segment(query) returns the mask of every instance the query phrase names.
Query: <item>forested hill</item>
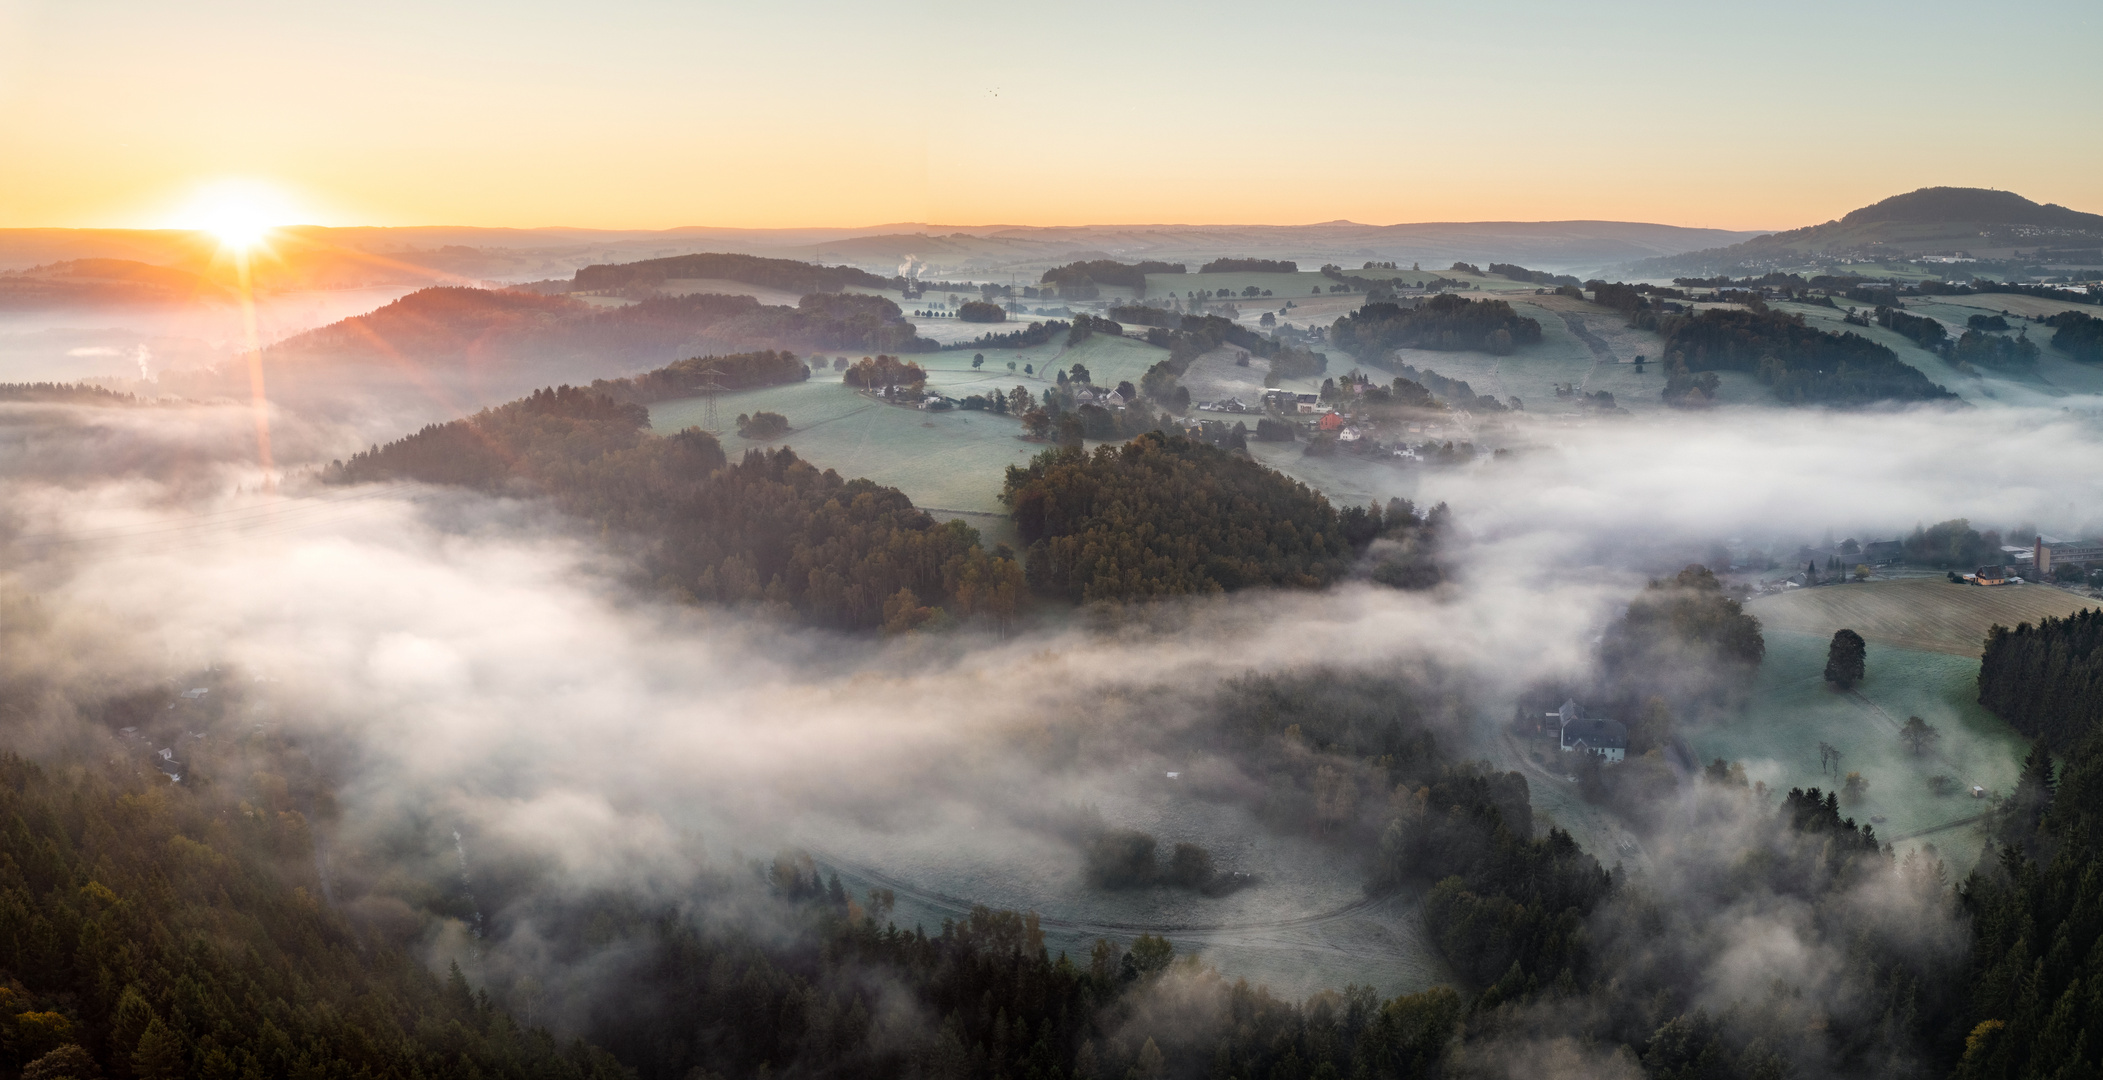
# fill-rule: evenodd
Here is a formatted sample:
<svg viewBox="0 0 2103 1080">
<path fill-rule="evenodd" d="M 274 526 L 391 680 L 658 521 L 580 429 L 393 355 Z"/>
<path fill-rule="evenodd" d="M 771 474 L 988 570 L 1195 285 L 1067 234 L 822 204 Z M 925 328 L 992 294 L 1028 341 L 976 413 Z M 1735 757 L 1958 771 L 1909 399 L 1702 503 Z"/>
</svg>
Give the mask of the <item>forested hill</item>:
<svg viewBox="0 0 2103 1080">
<path fill-rule="evenodd" d="M 2103 233 L 2103 215 L 2080 212 L 2054 204 L 2039 204 L 2010 191 L 1953 187 L 1933 187 L 1895 196 L 1848 213 L 1837 222 L 1843 227 L 1879 224 L 1918 225 L 1980 224 L 2015 225 Z M 1810 235 L 1821 226 L 1801 231 Z"/>
<path fill-rule="evenodd" d="M 1439 293 L 1418 306 L 1406 308 L 1393 303 L 1371 303 L 1335 321 L 1332 328 L 1332 339 L 1341 347 L 1365 359 L 1377 359 L 1398 348 L 1489 351 L 1500 355 L 1542 341 L 1542 329 L 1536 320 L 1518 315 L 1507 301 L 1492 299 L 1474 301 L 1449 293 Z"/>
<path fill-rule="evenodd" d="M 1670 315 L 1658 320 L 1669 375 L 1724 370 L 1750 372 L 1787 404 L 1859 406 L 1882 402 L 1953 400 L 1956 396 L 1901 360 L 1889 347 L 1851 333 L 1835 334 L 1806 325 L 1801 316 L 1772 311 L 1756 300 L 1750 309 L 1709 309 L 1696 316 Z"/>
<path fill-rule="evenodd" d="M 1328 585 L 1348 572 L 1359 552 L 1387 533 L 1417 537 L 1427 520 L 1401 508 L 1390 523 L 1379 509 L 1338 511 L 1313 489 L 1249 459 L 1183 436 L 1151 432 L 1120 445 L 1047 451 L 1025 467 L 1010 466 L 1002 495 L 1028 548 L 1028 578 L 1037 589 L 1078 603 L 1220 593 L 1255 586 L 1310 588 Z"/>
<path fill-rule="evenodd" d="M 894 281 L 848 266 L 828 267 L 812 263 L 739 254 L 703 253 L 617 264 L 596 264 L 576 270 L 571 286 L 572 291 L 613 291 L 635 286 L 654 287 L 670 279 L 721 279 L 798 293 L 837 293 L 851 287 L 882 289 L 894 287 Z"/>
<path fill-rule="evenodd" d="M 323 900 L 329 890 L 317 878 L 312 825 L 297 803 L 329 795 L 287 785 L 285 765 L 264 757 L 210 785 L 172 785 L 160 771 L 93 760 L 49 769 L 0 752 L 0 1002 L 0 1075 L 57 1080 L 279 1077 L 426 1077 L 432 1080 L 621 1080 L 629 1073 L 604 1052 L 557 1042 L 544 1030 L 525 1030 L 452 971 L 450 981 L 433 977 L 404 944 L 356 926 Z M 238 729 L 221 733 L 246 745 L 268 741 Z"/>
<path fill-rule="evenodd" d="M 283 364 L 342 363 L 447 369 L 513 363 L 547 366 L 566 363 L 565 374 L 609 374 L 709 351 L 731 352 L 743 348 L 835 349 L 894 353 L 933 350 L 937 343 L 919 338 L 895 304 L 876 296 L 825 294 L 807 295 L 796 308 L 764 305 L 751 297 L 706 294 L 650 298 L 619 308 L 593 308 L 578 300 L 505 290 L 439 287 L 414 292 L 372 312 L 292 337 L 265 350 L 266 361 Z"/>
<path fill-rule="evenodd" d="M 1935 186 L 1888 198 L 1825 223 L 1761 236 L 1731 246 L 1647 259 L 1631 264 L 1627 270 L 1637 278 L 1711 274 L 1727 268 L 1768 265 L 1806 254 L 1846 251 L 1876 246 L 1887 250 L 1939 250 L 2038 244 L 2041 237 L 2092 243 L 2103 239 L 2103 216 L 2051 204 L 2039 204 L 2009 191 Z"/>
<path fill-rule="evenodd" d="M 628 546 L 644 580 L 678 597 L 770 608 L 816 626 L 897 632 L 975 615 L 1004 626 L 1022 601 L 1022 570 L 1011 558 L 980 548 L 976 532 L 956 521 L 942 526 L 897 490 L 819 470 L 788 450 L 752 451 L 732 465 L 713 436 L 694 428 L 664 438 L 647 432 L 647 410 L 602 393 L 564 386 L 537 392 L 523 400 L 422 431 L 330 466 L 324 478 L 337 484 L 406 479 L 549 497 L 563 510 L 603 526 Z"/>
</svg>

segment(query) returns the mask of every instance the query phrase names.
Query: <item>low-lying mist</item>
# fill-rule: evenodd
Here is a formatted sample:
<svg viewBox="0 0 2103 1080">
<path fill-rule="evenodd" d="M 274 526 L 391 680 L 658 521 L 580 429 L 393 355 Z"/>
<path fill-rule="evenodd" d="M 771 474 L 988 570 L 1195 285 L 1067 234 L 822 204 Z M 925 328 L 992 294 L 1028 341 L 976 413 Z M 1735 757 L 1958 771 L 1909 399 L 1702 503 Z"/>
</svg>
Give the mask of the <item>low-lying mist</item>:
<svg viewBox="0 0 2103 1080">
<path fill-rule="evenodd" d="M 1726 539 L 1789 548 L 1830 534 L 1882 539 L 1947 518 L 2075 535 L 2088 530 L 2103 480 L 2078 464 L 2103 459 L 2095 423 L 2069 413 L 1982 409 L 1853 414 L 1758 409 L 1517 432 L 1513 454 L 1464 470 L 1396 473 L 1393 494 L 1450 505 L 1463 529 L 1454 582 L 1420 594 L 1354 583 L 1319 593 L 1246 594 L 1160 606 L 1142 619 L 1044 611 L 1007 637 L 977 626 L 884 640 L 791 628 L 756 612 L 672 604 L 634 586 L 619 545 L 533 502 L 414 486 L 323 489 L 299 468 L 339 454 L 359 435 L 287 412 L 270 423 L 283 474 L 270 483 L 253 468 L 255 416 L 246 406 L 105 406 L 0 405 L 0 470 L 6 490 L 7 676 L 42 688 L 15 722 L 23 746 L 123 745 L 98 702 L 199 687 L 227 711 L 191 753 L 208 764 L 214 740 L 257 731 L 308 745 L 336 800 L 325 820 L 336 894 L 361 917 L 417 937 L 435 961 L 455 957 L 561 984 L 532 919 L 542 900 L 617 891 L 763 924 L 758 907 L 694 885 L 789 847 L 872 867 L 905 863 L 979 873 L 983 899 L 1019 907 L 1079 889 L 1079 855 L 1056 823 L 1084 808 L 1137 827 L 1168 772 L 1232 790 L 1235 763 L 1203 751 L 1202 734 L 1223 682 L 1254 672 L 1334 671 L 1402 678 L 1429 690 L 1431 726 L 1458 757 L 1490 756 L 1514 694 L 1541 680 L 1584 678 L 1601 630 L 1644 583 Z M 1680 969 L 1698 1005 L 1717 1012 L 1766 996 L 1781 978 L 1831 1000 L 1862 994 L 1811 900 L 1716 891 L 1738 853 L 1778 844 L 1743 805 L 1700 793 L 1657 831 L 1638 876 L 1653 922 L 1601 923 L 1600 934 L 1652 942 L 1642 964 Z M 1258 844 L 1238 854 L 1264 884 L 1223 902 L 1241 919 L 1318 914 L 1338 898 Z M 1923 949 L 1946 954 L 1962 936 L 1939 903 L 1868 881 L 1843 895 L 1907 915 Z M 470 908 L 420 922 L 387 874 L 463 886 Z M 1515 1022 L 1509 1041 L 1481 1049 L 1475 1063 L 1494 1071 L 1510 1047 L 1550 1048 L 1579 1068 L 1622 1068 Z"/>
</svg>

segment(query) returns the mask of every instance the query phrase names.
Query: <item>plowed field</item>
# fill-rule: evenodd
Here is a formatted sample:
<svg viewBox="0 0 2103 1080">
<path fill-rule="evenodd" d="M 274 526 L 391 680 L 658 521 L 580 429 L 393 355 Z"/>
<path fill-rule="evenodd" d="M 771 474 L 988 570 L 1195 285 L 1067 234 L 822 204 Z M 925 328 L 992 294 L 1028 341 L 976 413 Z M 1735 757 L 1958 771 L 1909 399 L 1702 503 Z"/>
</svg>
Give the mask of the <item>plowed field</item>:
<svg viewBox="0 0 2103 1080">
<path fill-rule="evenodd" d="M 2052 587 L 2037 585 L 1986 587 L 1953 584 L 1944 579 L 1917 578 L 1801 589 L 1753 600 L 1747 608 L 1771 628 L 1826 636 L 1841 628 L 1852 628 L 1870 642 L 1971 657 L 1978 656 L 1989 628 L 1996 623 L 2012 627 L 2026 621 L 2034 623 L 2046 616 L 2064 616 L 2085 608 L 2103 607 L 2103 603 Z"/>
</svg>

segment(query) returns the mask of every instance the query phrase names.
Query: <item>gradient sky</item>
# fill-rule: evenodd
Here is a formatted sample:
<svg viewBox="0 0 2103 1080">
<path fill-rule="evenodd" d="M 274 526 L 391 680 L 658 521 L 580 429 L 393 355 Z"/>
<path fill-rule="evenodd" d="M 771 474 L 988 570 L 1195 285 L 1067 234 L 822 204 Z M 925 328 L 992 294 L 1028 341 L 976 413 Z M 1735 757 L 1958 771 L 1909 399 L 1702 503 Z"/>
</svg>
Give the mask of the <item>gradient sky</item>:
<svg viewBox="0 0 2103 1080">
<path fill-rule="evenodd" d="M 275 186 L 299 220 L 330 224 L 638 227 L 1024 223 L 1401 221 L 1596 218 L 1777 229 L 1822 221 L 1891 194 L 1935 184 L 1993 187 L 2103 213 L 2103 2 L 1881 3 L 1414 2 L 942 4 L 480 0 L 228 1 L 0 0 L 0 226 L 146 226 L 180 224 L 202 188 L 234 178 Z"/>
</svg>

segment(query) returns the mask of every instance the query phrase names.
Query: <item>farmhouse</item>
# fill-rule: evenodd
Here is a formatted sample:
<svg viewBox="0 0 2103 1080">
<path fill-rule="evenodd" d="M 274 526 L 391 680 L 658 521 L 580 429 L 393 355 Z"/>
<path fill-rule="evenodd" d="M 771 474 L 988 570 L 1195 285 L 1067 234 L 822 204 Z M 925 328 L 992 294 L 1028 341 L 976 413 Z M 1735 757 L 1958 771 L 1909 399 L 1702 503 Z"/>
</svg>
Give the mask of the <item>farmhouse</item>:
<svg viewBox="0 0 2103 1080">
<path fill-rule="evenodd" d="M 1611 719 L 1586 717 L 1581 705 L 1570 699 L 1553 715 L 1558 723 L 1560 750 L 1593 754 L 1610 763 L 1618 763 L 1625 759 L 1627 748 L 1627 732 L 1624 725 Z"/>
<path fill-rule="evenodd" d="M 1981 586 L 2001 586 L 2007 584 L 2010 576 L 2006 567 L 2002 565 L 1981 565 L 1971 577 L 1972 583 Z"/>
</svg>

